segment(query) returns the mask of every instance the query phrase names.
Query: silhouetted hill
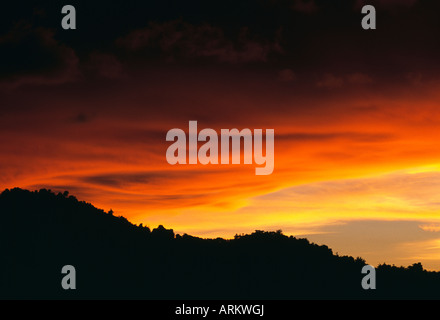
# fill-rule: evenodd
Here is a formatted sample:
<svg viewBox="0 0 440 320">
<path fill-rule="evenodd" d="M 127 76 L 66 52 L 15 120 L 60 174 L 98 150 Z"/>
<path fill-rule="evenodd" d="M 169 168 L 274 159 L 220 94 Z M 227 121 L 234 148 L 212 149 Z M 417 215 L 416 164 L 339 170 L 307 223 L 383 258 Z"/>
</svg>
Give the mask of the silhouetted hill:
<svg viewBox="0 0 440 320">
<path fill-rule="evenodd" d="M 148 227 L 134 225 L 124 218 L 114 216 L 112 212 L 107 213 L 64 193 L 55 194 L 45 189 L 33 192 L 18 189 L 4 191 L 0 196 L 0 298 L 100 298 L 191 299 L 248 299 L 393 298 L 439 298 L 440 273 L 426 272 L 419 263 L 407 268 L 382 265 L 377 268 L 377 290 L 366 290 L 361 287 L 363 259 L 335 255 L 329 247 L 312 244 L 308 240 L 284 236 L 281 231 L 271 232 L 258 231 L 249 235 L 237 235 L 233 240 L 215 239 L 203 239 L 186 235 L 177 235 L 161 226 L 151 231 Z M 62 290 L 61 285 L 63 265 L 72 265 L 76 268 L 77 290 Z"/>
</svg>

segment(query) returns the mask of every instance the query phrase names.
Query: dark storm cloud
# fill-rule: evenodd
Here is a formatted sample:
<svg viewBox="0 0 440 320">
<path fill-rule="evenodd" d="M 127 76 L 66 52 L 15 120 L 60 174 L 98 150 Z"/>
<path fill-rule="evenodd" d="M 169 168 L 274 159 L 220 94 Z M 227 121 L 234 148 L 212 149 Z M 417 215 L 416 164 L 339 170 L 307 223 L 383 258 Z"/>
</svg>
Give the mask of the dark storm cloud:
<svg viewBox="0 0 440 320">
<path fill-rule="evenodd" d="M 72 1 L 77 10 L 77 30 L 61 30 L 61 6 L 46 0 L 37 5 L 22 3 L 8 3 L 1 14 L 1 34 L 0 47 L 3 57 L 0 78 L 15 86 L 25 83 L 62 84 L 77 78 L 80 70 L 83 81 L 91 75 L 93 79 L 114 80 L 129 77 L 132 70 L 141 70 L 146 66 L 165 66 L 188 63 L 212 66 L 225 65 L 250 64 L 255 70 L 270 69 L 283 81 L 288 82 L 294 79 L 302 83 L 307 76 L 312 86 L 327 87 L 340 87 L 345 83 L 370 83 L 372 79 L 385 78 L 395 81 L 407 81 L 408 75 L 418 75 L 413 80 L 436 77 L 440 68 L 438 57 L 440 53 L 438 14 L 440 7 L 439 1 L 419 0 L 372 0 L 367 2 L 377 7 L 377 30 L 364 31 L 361 27 L 361 6 L 367 3 L 363 0 L 317 0 L 209 1 L 193 0 L 184 2 L 175 0 L 166 3 L 159 1 L 108 2 L 100 1 Z M 359 74 L 348 79 L 343 77 L 348 74 Z"/>
<path fill-rule="evenodd" d="M 36 28 L 26 24 L 19 24 L 7 33 L 0 36 L 0 51 L 2 55 L 0 70 L 0 83 L 4 86 L 16 87 L 25 84 L 55 84 L 62 83 L 74 80 L 78 75 L 78 59 L 73 50 L 55 40 L 53 32 L 47 29 L 39 27 Z"/>
<path fill-rule="evenodd" d="M 176 20 L 163 23 L 150 23 L 148 27 L 132 31 L 128 35 L 117 40 L 117 44 L 131 51 L 141 51 L 144 53 L 153 50 L 157 50 L 160 55 L 166 60 L 184 58 L 211 58 L 221 62 L 229 62 L 233 63 L 248 62 L 262 62 L 267 61 L 269 54 L 276 52 L 280 53 L 282 50 L 277 40 L 271 42 L 254 39 L 247 28 L 241 28 L 236 39 L 228 39 L 221 28 L 216 27 L 206 24 L 195 26 L 180 20 Z"/>
</svg>

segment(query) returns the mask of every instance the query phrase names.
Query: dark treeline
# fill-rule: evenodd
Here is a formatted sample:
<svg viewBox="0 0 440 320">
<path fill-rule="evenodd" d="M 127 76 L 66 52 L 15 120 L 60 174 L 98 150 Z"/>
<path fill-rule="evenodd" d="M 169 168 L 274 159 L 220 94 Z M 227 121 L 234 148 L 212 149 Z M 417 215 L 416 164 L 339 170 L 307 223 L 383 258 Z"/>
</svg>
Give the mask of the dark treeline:
<svg viewBox="0 0 440 320">
<path fill-rule="evenodd" d="M 358 299 L 440 298 L 440 273 L 428 272 L 418 263 L 406 268 L 386 265 L 378 265 L 376 277 L 377 290 L 363 290 L 361 286 L 362 277 L 361 270 L 366 263 L 363 259 L 335 255 L 330 248 L 311 243 L 306 239 L 284 236 L 281 231 L 273 232 L 257 231 L 249 235 L 238 235 L 232 240 L 218 239 L 203 239 L 186 235 L 177 235 L 161 226 L 152 230 L 142 225 L 136 226 L 123 217 L 118 217 L 80 201 L 66 192 L 57 194 L 45 189 L 33 192 L 17 189 L 4 191 L 0 196 L 0 298 L 5 299 L 169 299 Z M 76 269 L 76 290 L 64 290 L 61 286 L 63 265 L 73 265 Z"/>
</svg>

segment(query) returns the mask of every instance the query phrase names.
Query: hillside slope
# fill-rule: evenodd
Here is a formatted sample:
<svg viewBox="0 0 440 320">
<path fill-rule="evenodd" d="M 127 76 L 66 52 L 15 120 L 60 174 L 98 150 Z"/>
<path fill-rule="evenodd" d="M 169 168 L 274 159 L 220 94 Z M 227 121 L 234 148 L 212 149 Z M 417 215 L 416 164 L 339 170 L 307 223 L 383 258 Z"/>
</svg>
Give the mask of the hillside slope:
<svg viewBox="0 0 440 320">
<path fill-rule="evenodd" d="M 161 226 L 151 231 L 148 227 L 134 225 L 124 218 L 103 211 L 64 193 L 55 194 L 45 189 L 33 192 L 18 189 L 4 191 L 0 196 L 0 298 L 41 299 L 51 298 L 114 299 L 292 299 L 435 298 L 439 298 L 440 274 L 436 272 L 426 272 L 419 263 L 407 268 L 382 265 L 377 270 L 377 289 L 365 291 L 361 287 L 363 259 L 336 255 L 326 246 L 319 246 L 306 240 L 284 235 L 280 232 L 257 231 L 249 235 L 237 235 L 233 240 L 215 239 L 203 239 L 185 235 L 177 235 Z M 76 270 L 77 290 L 63 290 L 61 285 L 63 265 L 73 265 Z"/>
</svg>

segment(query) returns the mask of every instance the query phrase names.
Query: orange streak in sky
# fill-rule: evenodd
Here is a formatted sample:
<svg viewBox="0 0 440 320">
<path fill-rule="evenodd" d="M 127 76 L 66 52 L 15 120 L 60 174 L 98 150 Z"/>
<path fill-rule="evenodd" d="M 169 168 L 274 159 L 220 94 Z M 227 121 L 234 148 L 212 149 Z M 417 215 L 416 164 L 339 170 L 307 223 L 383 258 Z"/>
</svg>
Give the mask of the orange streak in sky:
<svg viewBox="0 0 440 320">
<path fill-rule="evenodd" d="M 0 188 L 20 187 L 33 189 L 45 187 L 58 191 L 68 190 L 76 196 L 106 210 L 112 209 L 135 223 L 164 223 L 168 227 L 185 232 L 229 237 L 234 233 L 296 221 L 295 214 L 281 211 L 271 214 L 271 204 L 275 207 L 280 204 L 269 202 L 262 208 L 253 207 L 253 214 L 244 214 L 239 211 L 252 203 L 254 198 L 290 187 L 327 181 L 377 176 L 401 170 L 440 163 L 439 141 L 440 109 L 436 84 L 422 94 L 409 96 L 404 89 L 399 94 L 381 95 L 366 92 L 362 95 L 339 93 L 324 98 L 314 95 L 297 99 L 287 94 L 270 104 L 270 99 L 261 94 L 254 95 L 232 91 L 224 96 L 205 93 L 188 109 L 184 109 L 186 95 L 194 96 L 190 83 L 188 88 L 175 91 L 176 98 L 165 98 L 171 109 L 156 107 L 160 100 L 153 101 L 137 87 L 138 98 L 133 98 L 132 92 L 123 90 L 109 97 L 81 98 L 68 102 L 62 112 L 44 108 L 37 114 L 6 114 L 1 119 L 0 147 L 2 151 Z M 219 133 L 222 128 L 275 129 L 275 170 L 271 176 L 255 176 L 255 165 L 168 165 L 164 154 L 171 143 L 165 141 L 166 131 L 176 127 L 187 130 L 189 120 L 199 120 L 199 129 L 211 127 Z M 349 217 L 342 213 L 334 212 L 331 207 L 316 216 L 323 221 Z M 93 115 L 88 121 L 70 121 L 79 108 Z M 61 97 L 42 97 L 50 104 L 61 103 Z M 200 119 L 193 113 L 188 110 L 201 110 Z M 143 104 L 150 106 L 147 111 L 141 108 Z M 152 114 L 151 104 L 157 112 Z M 164 84 L 163 92 L 169 92 Z"/>
</svg>

